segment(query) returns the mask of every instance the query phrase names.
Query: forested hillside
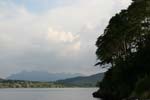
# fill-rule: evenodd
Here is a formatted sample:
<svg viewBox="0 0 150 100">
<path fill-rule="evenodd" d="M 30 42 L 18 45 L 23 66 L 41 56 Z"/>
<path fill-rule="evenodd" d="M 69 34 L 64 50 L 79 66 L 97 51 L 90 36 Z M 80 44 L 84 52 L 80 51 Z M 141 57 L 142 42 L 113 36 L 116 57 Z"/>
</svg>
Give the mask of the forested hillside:
<svg viewBox="0 0 150 100">
<path fill-rule="evenodd" d="M 96 54 L 99 61 L 96 65 L 100 65 L 111 64 L 111 68 L 107 71 L 102 82 L 101 81 L 99 85 L 100 89 L 97 92 L 93 93 L 94 96 L 108 100 L 120 100 L 130 98 L 132 98 L 131 100 L 135 100 L 134 98 L 140 98 L 140 100 L 146 99 L 150 99 L 150 1 L 148 0 L 131 0 L 133 1 L 131 5 L 126 10 L 122 10 L 119 14 L 117 14 L 113 17 L 111 19 L 103 34 L 99 37 L 96 43 L 97 49 Z"/>
<path fill-rule="evenodd" d="M 68 78 L 56 81 L 51 81 L 47 82 L 39 81 L 23 80 L 12 80 L 4 79 L 0 79 L 0 88 L 57 88 L 72 87 L 96 87 L 96 86 L 98 83 L 99 82 L 103 79 L 104 75 L 104 73 L 100 73 L 96 74 L 88 76 L 80 76 L 72 78 Z"/>
<path fill-rule="evenodd" d="M 56 81 L 56 83 L 62 84 L 67 87 L 96 87 L 96 86 L 98 83 L 99 82 L 103 79 L 104 75 L 104 73 L 98 73 L 98 74 L 87 76 L 81 76 L 67 79 L 63 80 Z"/>
</svg>

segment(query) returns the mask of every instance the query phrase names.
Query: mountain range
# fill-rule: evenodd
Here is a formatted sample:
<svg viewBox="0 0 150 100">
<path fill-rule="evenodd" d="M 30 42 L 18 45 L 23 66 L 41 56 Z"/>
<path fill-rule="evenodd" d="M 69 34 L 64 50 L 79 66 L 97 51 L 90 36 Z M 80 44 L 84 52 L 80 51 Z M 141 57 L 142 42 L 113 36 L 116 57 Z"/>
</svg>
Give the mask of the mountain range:
<svg viewBox="0 0 150 100">
<path fill-rule="evenodd" d="M 10 76 L 5 79 L 6 80 L 15 80 L 30 81 L 48 82 L 52 82 L 57 84 L 61 84 L 65 87 L 95 87 L 99 81 L 100 82 L 103 79 L 104 75 L 104 73 L 99 73 L 92 75 L 86 76 L 82 74 L 77 73 L 73 74 L 69 73 L 51 73 L 44 71 L 22 71 L 22 72 L 10 75 Z"/>
<path fill-rule="evenodd" d="M 20 80 L 35 81 L 47 82 L 61 80 L 75 77 L 79 76 L 83 76 L 83 74 L 77 73 L 74 74 L 70 73 L 51 73 L 44 71 L 22 71 L 22 72 L 10 75 L 10 76 L 5 79 L 12 80 Z"/>
</svg>

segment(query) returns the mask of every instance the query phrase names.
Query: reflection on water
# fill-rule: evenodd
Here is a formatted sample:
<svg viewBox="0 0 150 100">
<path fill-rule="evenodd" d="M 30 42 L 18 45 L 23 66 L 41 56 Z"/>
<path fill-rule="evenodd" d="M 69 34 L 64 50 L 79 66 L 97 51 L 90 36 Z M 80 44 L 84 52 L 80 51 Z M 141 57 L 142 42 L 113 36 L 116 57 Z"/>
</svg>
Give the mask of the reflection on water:
<svg viewBox="0 0 150 100">
<path fill-rule="evenodd" d="M 0 100 L 99 100 L 97 99 L 92 97 L 92 93 L 98 89 L 96 88 L 46 88 L 44 89 L 0 89 Z"/>
</svg>

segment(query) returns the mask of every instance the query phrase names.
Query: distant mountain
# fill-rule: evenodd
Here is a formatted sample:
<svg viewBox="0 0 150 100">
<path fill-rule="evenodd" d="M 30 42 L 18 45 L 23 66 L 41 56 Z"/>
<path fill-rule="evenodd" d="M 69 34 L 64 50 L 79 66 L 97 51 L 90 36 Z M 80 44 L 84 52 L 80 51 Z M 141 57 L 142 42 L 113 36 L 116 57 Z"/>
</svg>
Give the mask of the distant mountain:
<svg viewBox="0 0 150 100">
<path fill-rule="evenodd" d="M 68 87 L 68 86 L 72 86 L 85 87 L 95 87 L 97 83 L 98 82 L 102 80 L 104 76 L 104 73 L 100 73 L 96 74 L 93 74 L 95 75 L 81 77 L 81 76 L 73 78 L 66 79 L 64 80 L 60 80 L 56 81 L 56 83 L 63 84 Z"/>
<path fill-rule="evenodd" d="M 1 81 L 5 79 L 0 78 L 0 82 Z"/>
<path fill-rule="evenodd" d="M 6 79 L 15 80 L 22 80 L 37 81 L 41 81 L 46 82 L 60 80 L 64 79 L 71 78 L 79 76 L 83 76 L 83 75 L 78 73 L 74 74 L 68 73 L 51 73 L 44 71 L 30 71 L 32 72 L 26 71 L 22 71 L 22 72 L 15 74 L 13 74 L 6 78 Z"/>
</svg>

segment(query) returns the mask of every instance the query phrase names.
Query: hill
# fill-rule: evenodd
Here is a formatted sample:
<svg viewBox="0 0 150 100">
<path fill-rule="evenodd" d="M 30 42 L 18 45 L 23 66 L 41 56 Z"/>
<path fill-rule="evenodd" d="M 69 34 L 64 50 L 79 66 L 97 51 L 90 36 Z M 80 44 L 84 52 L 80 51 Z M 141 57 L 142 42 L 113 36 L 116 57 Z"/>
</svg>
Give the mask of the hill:
<svg viewBox="0 0 150 100">
<path fill-rule="evenodd" d="M 46 82 L 60 80 L 64 79 L 71 78 L 79 76 L 84 76 L 81 74 L 77 73 L 73 74 L 69 73 L 51 73 L 44 71 L 29 71 L 31 72 L 26 71 L 22 71 L 22 72 L 10 75 L 10 76 L 6 78 L 6 79 L 10 80 L 8 79 L 13 80 L 22 80 L 33 81 L 37 81 Z"/>
<path fill-rule="evenodd" d="M 99 73 L 97 74 L 96 74 L 88 76 L 80 76 L 72 78 L 68 78 L 68 79 L 61 80 L 50 82 L 36 81 L 24 80 L 20 79 L 22 80 L 16 80 L 0 79 L 0 88 L 54 88 L 69 87 L 95 87 L 98 81 L 101 81 L 104 76 L 104 73 Z"/>
<path fill-rule="evenodd" d="M 94 87 L 98 84 L 96 83 L 102 80 L 104 76 L 104 73 L 97 73 L 99 74 L 95 74 L 90 76 L 81 76 L 73 78 L 66 79 L 64 80 L 60 80 L 56 81 L 56 83 L 63 84 L 65 86 L 70 87 L 68 86 L 73 87 L 71 86 L 76 87 L 74 86 L 81 87 Z"/>
</svg>

